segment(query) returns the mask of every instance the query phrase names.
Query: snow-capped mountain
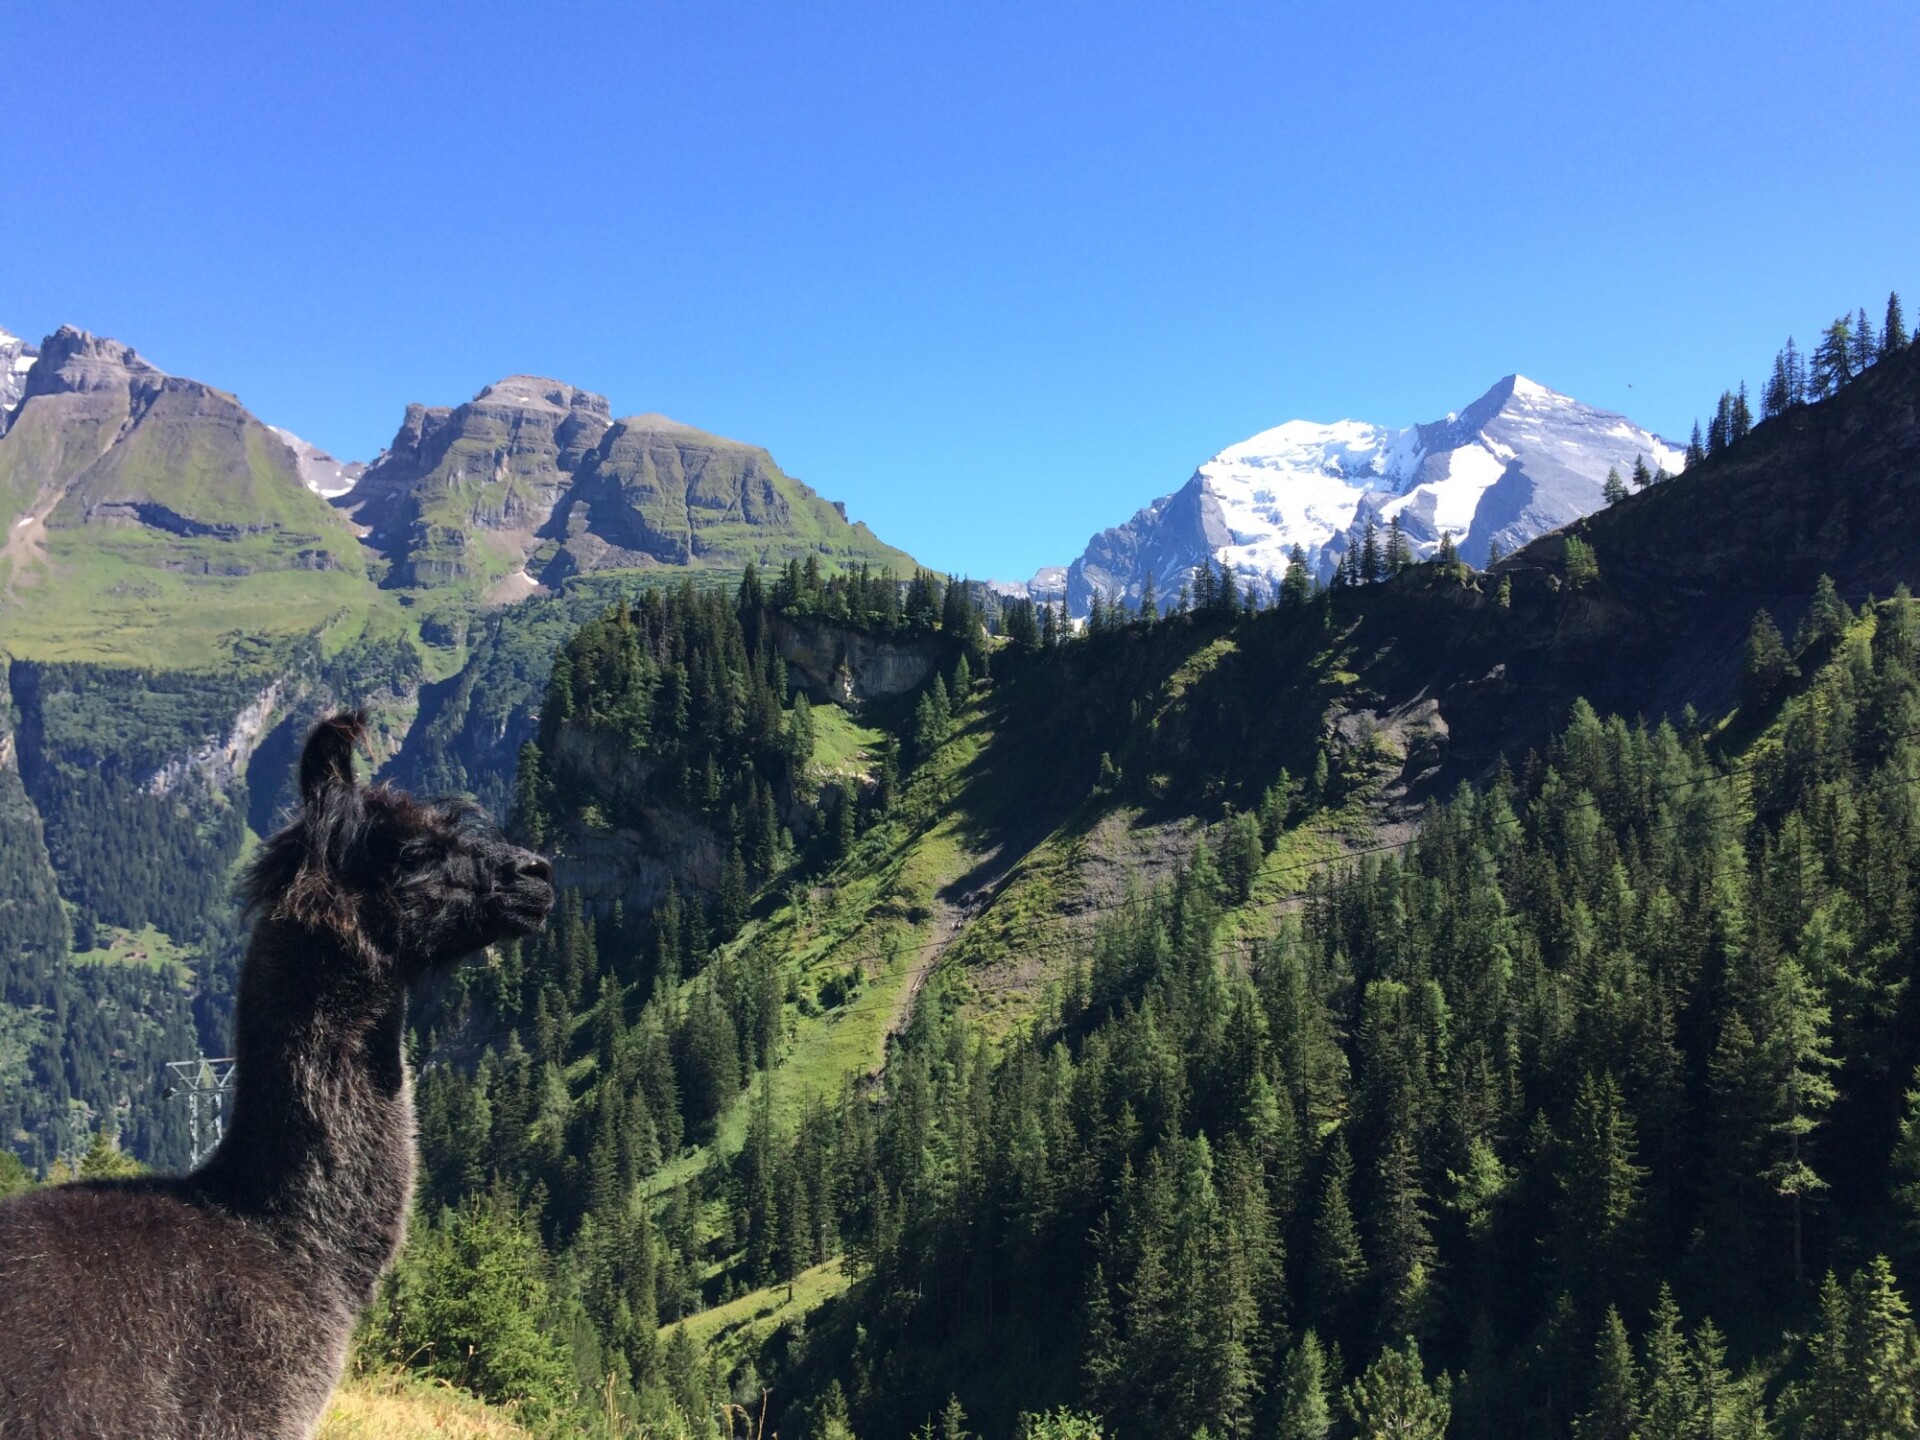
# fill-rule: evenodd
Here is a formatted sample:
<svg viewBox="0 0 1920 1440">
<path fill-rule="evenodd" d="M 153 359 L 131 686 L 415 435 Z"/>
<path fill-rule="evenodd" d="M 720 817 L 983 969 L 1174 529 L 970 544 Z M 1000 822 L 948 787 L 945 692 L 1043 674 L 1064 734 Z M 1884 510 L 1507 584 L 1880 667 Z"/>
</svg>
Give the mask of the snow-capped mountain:
<svg viewBox="0 0 1920 1440">
<path fill-rule="evenodd" d="M 38 354 L 37 350 L 0 327 L 0 433 L 4 433 L 13 412 L 19 405 L 24 395 L 26 376 Z"/>
<path fill-rule="evenodd" d="M 1163 602 L 1172 598 L 1204 556 L 1268 587 L 1278 582 L 1295 544 L 1305 551 L 1310 568 L 1324 581 L 1371 520 L 1384 531 L 1395 517 L 1415 556 L 1429 556 L 1450 533 L 1466 561 L 1482 564 L 1495 540 L 1506 552 L 1601 507 L 1608 469 L 1630 478 L 1637 458 L 1651 471 L 1681 469 L 1684 451 L 1617 414 L 1596 409 L 1519 375 L 1505 377 L 1471 405 L 1436 422 L 1397 429 L 1351 420 L 1327 424 L 1293 420 L 1229 447 L 1202 464 L 1186 485 L 1135 514 L 1126 524 L 1099 533 L 1066 572 L 1064 589 L 1072 612 L 1084 615 L 1095 592 L 1136 602 L 1149 573 Z M 1038 599 L 1061 588 L 1037 577 L 1028 590 Z"/>
</svg>

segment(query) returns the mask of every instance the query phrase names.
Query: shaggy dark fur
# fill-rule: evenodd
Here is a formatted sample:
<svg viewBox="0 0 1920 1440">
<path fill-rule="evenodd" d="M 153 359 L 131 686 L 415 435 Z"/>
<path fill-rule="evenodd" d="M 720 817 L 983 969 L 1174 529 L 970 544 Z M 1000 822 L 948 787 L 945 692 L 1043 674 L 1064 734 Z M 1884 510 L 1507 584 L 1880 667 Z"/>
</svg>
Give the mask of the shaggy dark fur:
<svg viewBox="0 0 1920 1440">
<path fill-rule="evenodd" d="M 414 1120 L 402 1042 L 406 986 L 422 974 L 543 924 L 553 898 L 547 862 L 506 842 L 470 805 L 426 803 L 354 780 L 352 755 L 364 736 L 365 717 L 342 714 L 316 728 L 301 759 L 302 811 L 263 847 L 244 885 L 253 930 L 240 984 L 236 1023 L 237 1089 L 230 1128 L 208 1161 L 189 1176 L 72 1184 L 0 1203 L 0 1440 L 276 1440 L 310 1436 L 344 1364 L 351 1328 L 402 1241 L 414 1170 Z"/>
</svg>

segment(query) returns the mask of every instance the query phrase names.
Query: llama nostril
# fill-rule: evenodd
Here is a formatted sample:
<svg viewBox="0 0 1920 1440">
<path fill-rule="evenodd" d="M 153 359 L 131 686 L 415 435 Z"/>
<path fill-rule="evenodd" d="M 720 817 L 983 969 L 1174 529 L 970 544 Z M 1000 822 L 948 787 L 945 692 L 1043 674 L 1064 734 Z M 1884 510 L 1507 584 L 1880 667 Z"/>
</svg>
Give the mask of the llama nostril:
<svg viewBox="0 0 1920 1440">
<path fill-rule="evenodd" d="M 543 857 L 530 853 L 526 858 L 520 861 L 520 872 L 551 884 L 552 870 L 550 863 Z"/>
</svg>

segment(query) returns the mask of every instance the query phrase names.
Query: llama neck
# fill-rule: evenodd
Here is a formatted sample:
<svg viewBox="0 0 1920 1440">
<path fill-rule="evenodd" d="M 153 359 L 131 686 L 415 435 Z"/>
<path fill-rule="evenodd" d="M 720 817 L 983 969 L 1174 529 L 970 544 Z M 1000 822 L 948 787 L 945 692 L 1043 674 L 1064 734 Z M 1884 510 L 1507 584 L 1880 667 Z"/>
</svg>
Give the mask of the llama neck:
<svg viewBox="0 0 1920 1440">
<path fill-rule="evenodd" d="M 218 1149 L 195 1178 L 213 1197 L 240 1212 L 258 1216 L 314 1262 L 318 1274 L 344 1282 L 353 1304 L 364 1304 L 403 1240 L 414 1170 L 414 1127 L 410 1085 L 402 1053 L 405 995 L 399 987 L 343 978 L 364 976 L 366 968 L 337 941 L 269 923 L 258 925 L 249 944 L 236 1005 L 236 1090 L 232 1120 Z"/>
</svg>

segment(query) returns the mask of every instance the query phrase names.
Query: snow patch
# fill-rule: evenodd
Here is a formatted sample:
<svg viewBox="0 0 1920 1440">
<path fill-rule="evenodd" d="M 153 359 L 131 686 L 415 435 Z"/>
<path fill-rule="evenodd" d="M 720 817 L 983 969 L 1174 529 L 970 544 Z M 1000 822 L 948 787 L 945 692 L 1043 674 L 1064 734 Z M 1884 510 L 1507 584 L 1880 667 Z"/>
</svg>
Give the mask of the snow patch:
<svg viewBox="0 0 1920 1440">
<path fill-rule="evenodd" d="M 300 437 L 280 427 L 268 426 L 269 430 L 291 450 L 305 487 L 322 498 L 331 499 L 343 495 L 352 489 L 365 469 L 364 465 L 344 463 Z"/>
</svg>

